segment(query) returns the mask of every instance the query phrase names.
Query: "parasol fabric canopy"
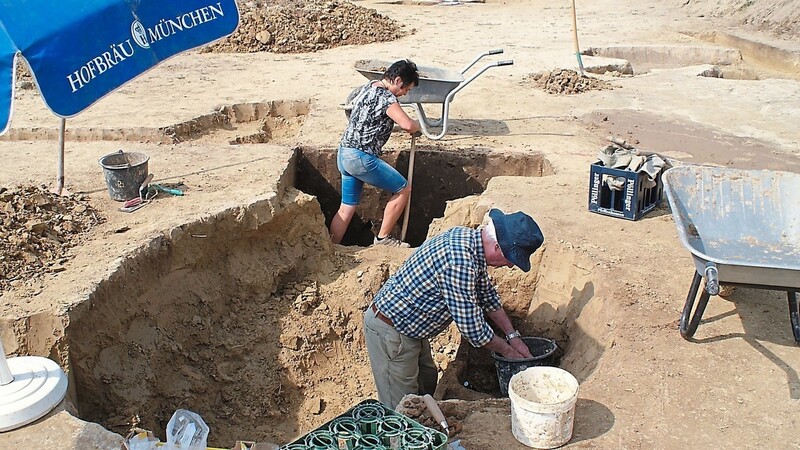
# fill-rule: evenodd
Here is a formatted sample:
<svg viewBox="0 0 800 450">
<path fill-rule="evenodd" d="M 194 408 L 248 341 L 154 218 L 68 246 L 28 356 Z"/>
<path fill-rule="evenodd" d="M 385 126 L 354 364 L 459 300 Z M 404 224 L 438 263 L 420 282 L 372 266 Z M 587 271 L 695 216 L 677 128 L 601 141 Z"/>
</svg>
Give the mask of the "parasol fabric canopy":
<svg viewBox="0 0 800 450">
<path fill-rule="evenodd" d="M 112 91 L 173 55 L 208 43 L 233 33 L 239 23 L 239 14 L 235 0 L 0 0 L 0 135 L 8 130 L 13 103 L 13 85 L 18 54 L 27 61 L 46 105 L 57 115 L 63 118 L 76 115 Z"/>
</svg>

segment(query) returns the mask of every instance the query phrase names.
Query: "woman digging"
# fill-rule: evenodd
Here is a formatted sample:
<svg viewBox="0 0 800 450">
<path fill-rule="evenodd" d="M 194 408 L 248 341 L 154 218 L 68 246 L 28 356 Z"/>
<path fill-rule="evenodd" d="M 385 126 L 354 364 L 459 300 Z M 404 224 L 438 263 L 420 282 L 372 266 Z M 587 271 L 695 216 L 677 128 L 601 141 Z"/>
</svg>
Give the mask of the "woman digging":
<svg viewBox="0 0 800 450">
<path fill-rule="evenodd" d="M 419 77 L 416 65 L 408 59 L 394 62 L 385 72 L 381 80 L 371 81 L 358 90 L 351 103 L 352 107 L 348 124 L 343 134 L 338 151 L 337 165 L 342 177 L 342 202 L 330 225 L 330 235 L 334 244 L 340 243 L 360 201 L 364 182 L 393 193 L 385 208 L 380 229 L 372 244 L 379 245 L 410 247 L 407 243 L 400 241 L 390 234 L 404 210 L 411 191 L 411 185 L 396 169 L 380 158 L 382 148 L 388 140 L 395 124 L 410 134 L 419 133 L 420 127 L 419 122 L 410 118 L 401 107 L 397 99 L 419 84 Z"/>
</svg>

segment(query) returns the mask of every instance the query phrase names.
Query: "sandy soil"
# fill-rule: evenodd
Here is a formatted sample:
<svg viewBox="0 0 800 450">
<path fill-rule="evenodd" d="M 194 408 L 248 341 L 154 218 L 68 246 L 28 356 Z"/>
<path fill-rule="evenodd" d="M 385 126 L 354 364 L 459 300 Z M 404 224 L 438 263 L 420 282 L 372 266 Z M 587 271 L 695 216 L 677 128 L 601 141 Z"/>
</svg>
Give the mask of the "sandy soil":
<svg viewBox="0 0 800 450">
<path fill-rule="evenodd" d="M 714 66 L 689 57 L 716 46 L 700 34 L 714 31 L 774 45 L 797 57 L 797 44 L 750 28 L 728 28 L 730 22 L 679 4 L 600 0 L 578 6 L 580 47 L 638 46 L 669 47 L 678 60 L 644 61 L 636 76 L 594 75 L 615 87 L 556 96 L 535 85 L 532 74 L 575 67 L 569 7 L 542 1 L 471 3 L 449 6 L 368 1 L 358 2 L 417 31 L 396 41 L 297 54 L 226 54 L 191 52 L 169 60 L 67 122 L 71 135 L 66 147 L 66 188 L 85 194 L 103 219 L 57 272 L 16 282 L 0 296 L 0 336 L 9 355 L 35 354 L 54 358 L 70 373 L 74 415 L 122 435 L 135 422 L 160 434 L 176 407 L 199 411 L 213 429 L 209 444 L 229 447 L 235 439 L 287 442 L 375 394 L 361 335 L 361 312 L 387 276 L 401 264 L 409 251 L 336 246 L 329 244 L 324 217 L 315 198 L 296 190 L 295 146 L 334 148 L 345 122 L 339 105 L 349 91 L 366 80 L 351 67 L 354 60 L 410 57 L 419 64 L 459 69 L 483 49 L 502 48 L 515 65 L 490 69 L 461 92 L 451 106 L 452 131 L 436 144 L 446 151 L 475 146 L 494 152 L 528 154 L 547 159 L 553 170 L 538 177 L 495 177 L 483 194 L 452 202 L 430 232 L 456 225 L 475 225 L 490 206 L 529 212 L 541 224 L 547 242 L 531 275 L 500 268 L 493 272 L 504 302 L 524 334 L 554 337 L 565 350 L 561 365 L 581 382 L 571 448 L 800 448 L 797 440 L 800 356 L 789 326 L 785 293 L 740 288 L 728 299 L 712 298 L 693 342 L 682 339 L 676 327 L 694 269 L 665 204 L 635 223 L 587 212 L 589 166 L 611 133 L 679 162 L 800 172 L 800 73 L 790 57 L 780 71 L 744 53 L 742 62 L 759 80 L 698 77 Z M 511 435 L 508 401 L 461 386 L 488 357 L 464 347 L 452 329 L 433 343 L 443 380 L 436 396 L 462 428 L 458 436 L 468 450 L 524 448 Z M 9 136 L 0 141 L 0 179 L 5 186 L 48 183 L 55 178 L 57 119 L 46 109 L 36 90 L 18 90 Z M 161 196 L 134 214 L 121 213 L 106 191 L 98 158 L 120 148 L 147 153 L 156 182 L 181 184 L 186 196 Z M 87 448 L 87 425 L 52 426 L 71 417 L 63 412 L 29 427 L 0 435 L 0 448 L 20 448 L 60 439 L 64 448 Z M 409 138 L 398 134 L 387 145 L 394 153 L 408 151 Z M 587 55 L 582 61 L 587 68 L 619 62 Z M 631 50 L 631 62 L 648 52 Z"/>
</svg>

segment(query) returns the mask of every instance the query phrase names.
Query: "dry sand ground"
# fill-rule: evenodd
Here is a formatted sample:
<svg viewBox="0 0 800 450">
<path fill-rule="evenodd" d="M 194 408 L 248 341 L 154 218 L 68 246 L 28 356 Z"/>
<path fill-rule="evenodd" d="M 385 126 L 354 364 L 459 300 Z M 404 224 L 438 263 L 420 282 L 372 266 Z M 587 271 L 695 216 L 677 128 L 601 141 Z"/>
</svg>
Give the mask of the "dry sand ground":
<svg viewBox="0 0 800 450">
<path fill-rule="evenodd" d="M 61 273 L 21 283 L 2 296 L 2 338 L 8 354 L 44 354 L 65 363 L 69 351 L 71 378 L 94 378 L 70 389 L 86 418 L 123 433 L 130 413 L 141 414 L 143 426 L 159 430 L 177 406 L 201 411 L 212 426 L 211 444 L 229 447 L 234 439 L 285 441 L 320 424 L 374 393 L 360 336 L 359 313 L 386 275 L 401 263 L 407 252 L 330 246 L 316 201 L 290 188 L 293 144 L 332 148 L 345 122 L 338 105 L 350 89 L 365 80 L 350 67 L 357 59 L 410 57 L 420 64 L 459 69 L 482 49 L 502 48 L 515 65 L 490 70 L 459 94 L 450 111 L 454 129 L 439 143 L 449 150 L 474 146 L 547 158 L 555 173 L 546 177 L 495 177 L 482 195 L 453 203 L 432 229 L 474 222 L 489 205 L 531 213 L 542 226 L 547 240 L 537 271 L 526 278 L 504 268 L 495 272 L 504 300 L 525 332 L 553 335 L 570 344 L 562 364 L 582 382 L 571 448 L 799 448 L 800 354 L 791 336 L 784 293 L 740 289 L 728 301 L 713 297 L 694 343 L 680 339 L 676 324 L 694 270 L 665 205 L 636 223 L 587 212 L 588 168 L 610 131 L 680 161 L 800 172 L 800 88 L 798 69 L 749 68 L 765 79 L 758 81 L 698 77 L 711 66 L 655 67 L 634 77 L 605 78 L 619 87 L 572 96 L 552 96 L 523 81 L 537 71 L 575 67 L 568 6 L 539 1 L 431 6 L 358 1 L 417 30 L 396 42 L 337 48 L 308 54 L 185 54 L 168 61 L 67 122 L 71 130 L 138 128 L 143 140 L 157 140 L 158 130 L 207 114 L 216 106 L 285 100 L 298 101 L 288 112 L 309 112 L 298 133 L 279 136 L 268 144 L 228 145 L 231 138 L 256 132 L 248 123 L 182 143 L 90 141 L 66 143 L 67 188 L 89 194 L 94 207 L 108 216 Z M 797 43 L 740 30 L 669 4 L 601 0 L 578 6 L 581 48 L 621 45 L 713 46 L 684 32 L 726 31 L 758 42 L 773 43 L 797 55 Z M 186 197 L 161 198 L 132 215 L 120 213 L 107 195 L 97 159 L 119 148 L 147 152 L 156 181 L 181 182 L 189 189 Z M 120 439 L 62 414 L 0 437 L 2 448 L 109 448 Z M 523 448 L 512 438 L 507 400 L 456 403 L 463 444 L 470 450 Z M 3 185 L 49 183 L 55 172 L 55 140 L 1 141 Z M 34 91 L 22 91 L 16 99 L 12 135 L 58 126 Z M 457 339 L 448 337 L 437 344 L 437 358 L 452 368 Z M 438 393 L 445 398 L 469 396 L 452 385 Z M 393 136 L 390 149 L 407 150 L 407 137 Z M 115 417 L 99 403 L 118 402 Z M 144 395 L 159 407 L 135 404 Z M 108 347 L 115 339 L 128 342 L 128 347 Z M 608 62 L 586 57 L 586 66 Z M 203 296 L 218 298 L 220 303 L 205 304 Z"/>
</svg>

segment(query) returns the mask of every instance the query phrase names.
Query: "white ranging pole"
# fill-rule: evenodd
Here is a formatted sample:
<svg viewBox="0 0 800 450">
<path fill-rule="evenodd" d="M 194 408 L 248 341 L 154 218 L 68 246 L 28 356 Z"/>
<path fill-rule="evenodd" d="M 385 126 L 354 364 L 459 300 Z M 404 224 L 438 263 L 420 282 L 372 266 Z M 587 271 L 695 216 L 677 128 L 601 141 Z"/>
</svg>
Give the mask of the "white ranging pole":
<svg viewBox="0 0 800 450">
<path fill-rule="evenodd" d="M 0 432 L 10 431 L 30 423 L 44 416 L 60 404 L 65 397 L 68 385 L 67 377 L 56 362 L 44 357 L 28 356 L 6 358 L 4 349 L 0 341 Z"/>
</svg>

